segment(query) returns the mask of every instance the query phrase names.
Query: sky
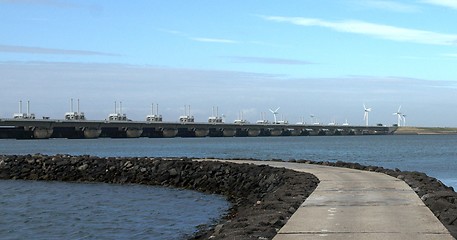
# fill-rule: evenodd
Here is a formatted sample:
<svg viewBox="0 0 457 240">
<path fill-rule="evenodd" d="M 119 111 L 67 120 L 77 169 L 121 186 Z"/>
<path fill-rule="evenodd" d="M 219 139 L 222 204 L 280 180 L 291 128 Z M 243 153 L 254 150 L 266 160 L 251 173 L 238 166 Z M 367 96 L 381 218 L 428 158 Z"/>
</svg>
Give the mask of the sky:
<svg viewBox="0 0 457 240">
<path fill-rule="evenodd" d="M 373 110 L 369 113 L 369 125 L 398 123 L 396 113 L 400 106 L 408 126 L 457 127 L 457 0 L 404 0 L 400 1 L 376 0 L 239 0 L 225 1 L 203 0 L 136 0 L 132 1 L 84 0 L 0 0 L 0 118 L 9 118 L 18 111 L 18 101 L 30 101 L 30 110 L 39 117 L 44 116 L 63 120 L 64 113 L 70 111 L 70 99 L 80 99 L 80 110 L 91 120 L 102 120 L 115 111 L 113 103 L 122 101 L 123 111 L 130 119 L 141 121 L 151 112 L 151 104 L 157 104 L 165 121 L 176 121 L 184 112 L 184 106 L 191 106 L 191 112 L 197 122 L 206 122 L 215 106 L 228 123 L 241 117 L 255 123 L 263 112 L 267 120 L 273 121 L 273 114 L 268 110 L 280 107 L 278 118 L 294 123 L 304 121 L 310 124 L 314 120 L 323 124 L 347 122 L 352 125 L 364 125 L 364 104 Z"/>
</svg>

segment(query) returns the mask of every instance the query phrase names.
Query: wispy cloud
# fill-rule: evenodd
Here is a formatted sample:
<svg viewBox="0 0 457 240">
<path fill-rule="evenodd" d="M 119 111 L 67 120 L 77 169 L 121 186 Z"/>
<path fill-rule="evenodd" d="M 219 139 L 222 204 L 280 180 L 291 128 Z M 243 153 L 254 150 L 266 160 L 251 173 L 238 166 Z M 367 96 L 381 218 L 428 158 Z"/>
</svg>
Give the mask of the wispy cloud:
<svg viewBox="0 0 457 240">
<path fill-rule="evenodd" d="M 163 28 L 157 28 L 156 30 L 161 32 L 189 39 L 190 40 L 199 42 L 216 43 L 235 44 L 240 42 L 235 40 L 229 39 L 220 38 L 206 37 L 196 37 L 186 33 L 178 30 L 174 30 Z"/>
<path fill-rule="evenodd" d="M 457 34 L 447 34 L 429 31 L 419 30 L 379 24 L 355 20 L 333 21 L 329 21 L 311 18 L 293 17 L 271 16 L 263 16 L 264 19 L 271 21 L 288 23 L 303 26 L 314 26 L 328 28 L 336 31 L 366 35 L 378 38 L 396 41 L 405 42 L 439 45 L 457 45 Z"/>
<path fill-rule="evenodd" d="M 430 57 L 418 56 L 404 55 L 399 56 L 397 57 L 401 59 L 412 60 L 430 60 Z"/>
<path fill-rule="evenodd" d="M 93 11 L 100 11 L 101 9 L 102 8 L 98 5 L 93 5 L 66 1 L 60 0 L 0 0 L 0 3 L 13 4 L 31 5 L 29 4 L 38 5 L 39 5 L 57 8 L 78 8 L 85 9 Z"/>
<path fill-rule="evenodd" d="M 249 41 L 248 43 L 250 44 L 262 46 L 269 47 L 280 48 L 289 47 L 286 45 L 277 44 L 273 43 L 270 43 L 262 41 Z"/>
<path fill-rule="evenodd" d="M 436 5 L 450 8 L 457 9 L 457 1 L 455 0 L 423 0 L 420 2 Z"/>
<path fill-rule="evenodd" d="M 194 37 L 191 37 L 190 39 L 195 41 L 202 42 L 220 43 L 232 44 L 239 43 L 238 41 L 228 39 L 214 38 L 195 37 Z"/>
<path fill-rule="evenodd" d="M 247 63 L 257 63 L 266 64 L 285 65 L 304 65 L 315 64 L 313 63 L 308 61 L 292 59 L 276 58 L 253 57 L 238 56 L 228 56 L 224 57 L 230 59 L 234 62 Z"/>
<path fill-rule="evenodd" d="M 162 28 L 156 28 L 156 30 L 161 32 L 173 35 L 182 36 L 186 36 L 188 35 L 183 32 L 177 30 Z"/>
<path fill-rule="evenodd" d="M 447 54 L 442 54 L 442 56 L 447 57 L 453 58 L 457 58 L 457 53 L 445 53 Z"/>
<path fill-rule="evenodd" d="M 417 6 L 391 1 L 377 0 L 369 1 L 363 0 L 361 1 L 357 1 L 356 3 L 360 5 L 365 7 L 378 9 L 397 12 L 418 12 L 419 8 Z"/>
<path fill-rule="evenodd" d="M 69 7 L 74 6 L 74 4 L 67 2 L 59 0 L 0 0 L 0 3 L 15 4 L 27 4 L 42 5 L 46 5 L 56 7 Z"/>
<path fill-rule="evenodd" d="M 37 54 L 63 55 L 88 55 L 111 56 L 121 56 L 117 54 L 93 51 L 78 50 L 60 49 L 49 48 L 35 47 L 24 46 L 10 45 L 0 45 L 0 52 L 14 53 Z"/>
</svg>

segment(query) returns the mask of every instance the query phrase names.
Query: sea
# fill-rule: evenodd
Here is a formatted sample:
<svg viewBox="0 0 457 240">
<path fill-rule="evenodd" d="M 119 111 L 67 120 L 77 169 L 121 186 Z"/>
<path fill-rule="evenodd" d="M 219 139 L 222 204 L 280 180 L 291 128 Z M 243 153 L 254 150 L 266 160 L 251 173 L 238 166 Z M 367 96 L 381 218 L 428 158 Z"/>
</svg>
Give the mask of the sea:
<svg viewBox="0 0 457 240">
<path fill-rule="evenodd" d="M 0 232 L 3 239 L 142 239 L 187 239 L 198 230 L 217 222 L 229 209 L 230 205 L 223 196 L 205 194 L 193 191 L 142 185 L 116 185 L 100 183 L 82 184 L 78 183 L 2 180 L 0 184 Z M 377 135 L 375 136 L 308 136 L 284 137 L 187 138 L 79 139 L 18 140 L 8 139 L 0 139 L 0 155 L 21 154 L 59 154 L 130 157 L 142 157 L 251 158 L 263 160 L 279 159 L 287 160 L 343 161 L 403 170 L 425 172 L 457 190 L 457 135 Z"/>
</svg>

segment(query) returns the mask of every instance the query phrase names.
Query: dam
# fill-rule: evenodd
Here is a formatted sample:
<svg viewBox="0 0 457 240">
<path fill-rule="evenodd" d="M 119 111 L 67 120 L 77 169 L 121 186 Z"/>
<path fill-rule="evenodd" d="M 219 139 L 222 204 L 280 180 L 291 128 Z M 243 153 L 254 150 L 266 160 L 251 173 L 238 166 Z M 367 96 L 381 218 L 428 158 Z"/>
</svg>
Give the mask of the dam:
<svg viewBox="0 0 457 240">
<path fill-rule="evenodd" d="M 238 123 L 225 123 L 216 121 L 205 123 L 183 121 L 179 122 L 115 120 L 79 120 L 67 119 L 63 120 L 55 119 L 32 119 L 24 118 L 4 119 L 0 118 L 0 139 L 22 139 L 75 138 L 86 139 L 97 138 L 137 138 L 141 137 L 158 138 L 189 137 L 246 137 L 269 136 L 323 136 L 346 135 L 386 135 L 391 134 L 397 130 L 396 126 L 389 127 L 385 126 L 366 126 L 301 124 L 249 123 L 242 122 Z"/>
</svg>

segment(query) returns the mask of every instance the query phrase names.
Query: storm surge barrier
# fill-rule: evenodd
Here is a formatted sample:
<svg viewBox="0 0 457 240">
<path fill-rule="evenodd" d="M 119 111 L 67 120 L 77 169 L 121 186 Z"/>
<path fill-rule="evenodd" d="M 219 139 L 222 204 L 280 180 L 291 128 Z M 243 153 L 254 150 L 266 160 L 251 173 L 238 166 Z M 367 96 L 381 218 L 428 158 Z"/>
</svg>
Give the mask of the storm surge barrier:
<svg viewBox="0 0 457 240">
<path fill-rule="evenodd" d="M 347 135 L 384 135 L 391 134 L 396 131 L 397 127 L 377 126 L 321 125 L 287 124 L 214 123 L 180 122 L 159 122 L 137 121 L 115 121 L 103 120 L 99 121 L 79 120 L 30 119 L 0 119 L 0 138 L 27 139 L 68 138 L 137 138 L 141 137 L 158 138 L 189 137 L 246 137 L 269 136 L 324 136 Z"/>
</svg>

